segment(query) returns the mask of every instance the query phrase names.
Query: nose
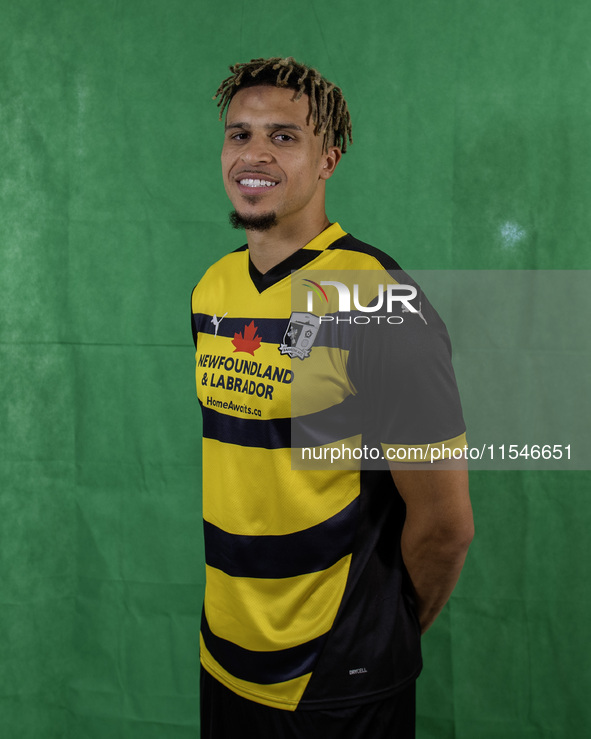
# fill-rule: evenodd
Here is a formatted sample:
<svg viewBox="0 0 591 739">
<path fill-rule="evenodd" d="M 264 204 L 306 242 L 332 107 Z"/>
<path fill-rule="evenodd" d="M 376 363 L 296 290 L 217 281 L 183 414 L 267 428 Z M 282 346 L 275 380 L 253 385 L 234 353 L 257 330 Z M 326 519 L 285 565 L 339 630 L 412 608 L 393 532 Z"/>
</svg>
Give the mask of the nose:
<svg viewBox="0 0 591 739">
<path fill-rule="evenodd" d="M 273 155 L 270 149 L 270 143 L 266 136 L 257 136 L 253 135 L 241 149 L 241 159 L 247 164 L 255 164 L 268 163 L 273 159 Z"/>
</svg>

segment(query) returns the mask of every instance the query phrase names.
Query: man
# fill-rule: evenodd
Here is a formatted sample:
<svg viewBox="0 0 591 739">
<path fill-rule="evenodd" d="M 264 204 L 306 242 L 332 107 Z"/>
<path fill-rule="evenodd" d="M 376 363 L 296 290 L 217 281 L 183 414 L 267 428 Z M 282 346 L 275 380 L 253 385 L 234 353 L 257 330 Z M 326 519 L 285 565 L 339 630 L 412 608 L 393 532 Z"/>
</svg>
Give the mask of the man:
<svg viewBox="0 0 591 739">
<path fill-rule="evenodd" d="M 201 633 L 202 689 L 202 736 L 223 739 L 244 730 L 262 737 L 414 737 L 414 683 L 421 668 L 420 637 L 438 615 L 457 581 L 473 531 L 466 472 L 458 469 L 416 469 L 410 464 L 374 469 L 295 469 L 291 459 L 292 434 L 298 434 L 318 448 L 335 442 L 372 443 L 400 454 L 414 444 L 461 449 L 465 433 L 444 326 L 423 296 L 420 308 L 406 303 L 390 323 L 374 321 L 372 326 L 336 320 L 340 308 L 315 279 L 305 281 L 327 300 L 321 309 L 307 310 L 311 303 L 295 306 L 307 270 L 348 270 L 354 275 L 400 268 L 390 257 L 345 233 L 325 212 L 325 187 L 352 138 L 348 109 L 341 92 L 315 70 L 289 59 L 271 58 L 235 65 L 217 92 L 226 123 L 221 165 L 226 191 L 234 207 L 231 224 L 246 231 L 247 243 L 212 266 L 192 294 L 193 328 L 197 351 L 197 390 L 203 413 L 203 504 L 207 578 Z M 292 414 L 303 426 L 290 428 Z M 299 386 L 298 412 L 292 407 Z"/>
</svg>

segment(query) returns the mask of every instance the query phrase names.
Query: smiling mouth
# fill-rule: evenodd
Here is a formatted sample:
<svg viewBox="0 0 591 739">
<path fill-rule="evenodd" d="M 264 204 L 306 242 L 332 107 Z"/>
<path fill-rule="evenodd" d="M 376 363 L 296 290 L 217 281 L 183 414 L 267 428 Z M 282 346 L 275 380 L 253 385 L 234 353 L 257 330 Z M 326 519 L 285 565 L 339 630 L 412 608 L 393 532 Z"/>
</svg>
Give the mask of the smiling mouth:
<svg viewBox="0 0 591 739">
<path fill-rule="evenodd" d="M 262 179 L 245 178 L 239 180 L 239 184 L 245 187 L 254 188 L 269 187 L 274 187 L 278 183 Z"/>
</svg>

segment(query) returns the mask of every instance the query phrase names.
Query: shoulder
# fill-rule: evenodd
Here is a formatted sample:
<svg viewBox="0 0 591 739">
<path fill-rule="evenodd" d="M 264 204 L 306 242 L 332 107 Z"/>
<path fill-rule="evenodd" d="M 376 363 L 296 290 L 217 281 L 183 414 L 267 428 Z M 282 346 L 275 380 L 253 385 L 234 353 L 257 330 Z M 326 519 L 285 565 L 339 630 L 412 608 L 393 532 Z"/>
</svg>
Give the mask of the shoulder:
<svg viewBox="0 0 591 739">
<path fill-rule="evenodd" d="M 227 254 L 214 263 L 207 269 L 197 286 L 205 285 L 210 281 L 226 275 L 230 273 L 241 265 L 246 257 L 247 253 L 247 246 L 244 245 Z"/>
<path fill-rule="evenodd" d="M 349 233 L 347 233 L 329 246 L 327 250 L 339 252 L 344 262 L 349 261 L 353 264 L 351 268 L 356 268 L 357 264 L 361 268 L 366 268 L 392 270 L 402 270 L 397 261 L 387 253 L 358 239 Z"/>
<path fill-rule="evenodd" d="M 247 246 L 244 245 L 229 253 L 214 263 L 208 268 L 192 291 L 191 300 L 193 307 L 195 307 L 195 301 L 199 298 L 207 299 L 209 295 L 220 289 L 221 284 L 236 275 L 248 258 L 247 253 Z"/>
</svg>

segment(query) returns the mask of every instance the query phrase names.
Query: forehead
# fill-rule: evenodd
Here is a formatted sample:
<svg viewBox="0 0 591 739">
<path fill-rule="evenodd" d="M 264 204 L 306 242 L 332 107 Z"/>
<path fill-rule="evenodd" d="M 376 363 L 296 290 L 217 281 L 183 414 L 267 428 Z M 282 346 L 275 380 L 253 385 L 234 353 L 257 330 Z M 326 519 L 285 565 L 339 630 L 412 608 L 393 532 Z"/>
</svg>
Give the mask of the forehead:
<svg viewBox="0 0 591 739">
<path fill-rule="evenodd" d="M 279 123 L 294 123 L 304 128 L 313 128 L 310 124 L 310 109 L 308 96 L 304 94 L 296 102 L 294 98 L 298 92 L 291 89 L 265 85 L 243 88 L 235 94 L 229 105 L 226 118 L 226 125 L 242 122 L 254 123 L 261 121 Z"/>
</svg>

